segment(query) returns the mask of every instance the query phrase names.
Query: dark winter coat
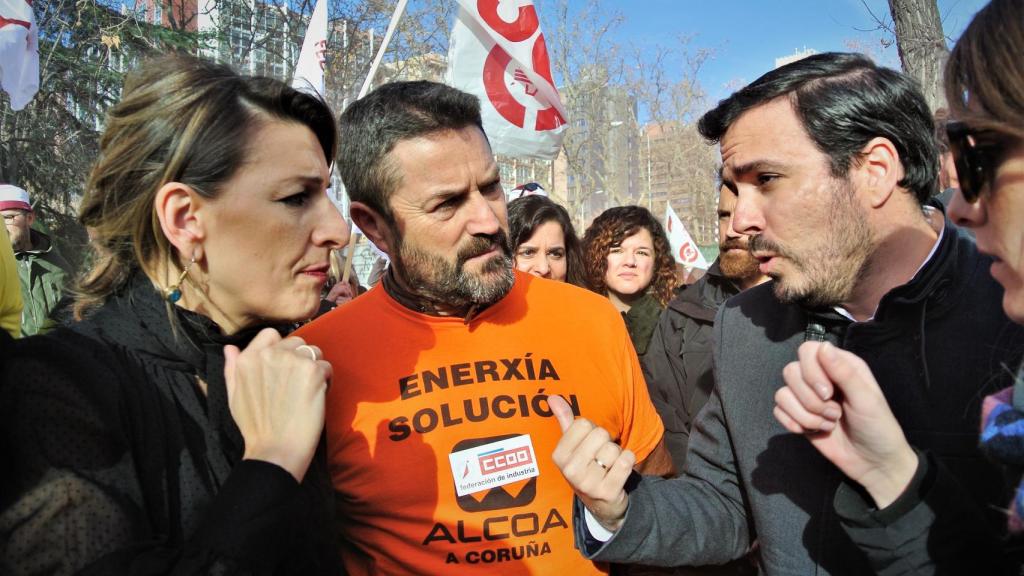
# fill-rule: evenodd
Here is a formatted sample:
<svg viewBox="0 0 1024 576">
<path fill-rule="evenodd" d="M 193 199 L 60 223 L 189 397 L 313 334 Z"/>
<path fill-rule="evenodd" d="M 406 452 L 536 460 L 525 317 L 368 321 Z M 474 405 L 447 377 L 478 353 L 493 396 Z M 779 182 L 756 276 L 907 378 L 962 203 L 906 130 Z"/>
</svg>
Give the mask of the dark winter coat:
<svg viewBox="0 0 1024 576">
<path fill-rule="evenodd" d="M 726 299 L 738 293 L 740 288 L 723 276 L 717 259 L 705 275 L 695 283 L 684 287 L 669 304 L 662 314 L 650 342 L 646 355 L 641 358 L 644 374 L 651 397 L 665 425 L 665 441 L 677 470 L 683 470 L 691 427 L 699 412 L 707 402 L 714 384 L 712 365 L 712 329 L 718 309 Z"/>
<path fill-rule="evenodd" d="M 732 298 L 721 308 L 714 327 L 715 388 L 707 405 L 694 424 L 684 475 L 674 479 L 643 478 L 632 492 L 623 526 L 609 542 L 599 546 L 579 532 L 589 557 L 602 561 L 674 565 L 720 563 L 744 555 L 754 538 L 758 539 L 761 567 L 766 574 L 862 575 L 886 570 L 894 560 L 894 551 L 923 555 L 954 574 L 998 574 L 998 539 L 1006 517 L 999 511 L 1010 499 L 1010 485 L 977 448 L 980 413 L 983 396 L 1009 386 L 1024 349 L 1024 330 L 1006 317 L 1001 305 L 1003 290 L 989 274 L 990 258 L 978 254 L 974 242 L 947 221 L 937 252 L 912 280 L 884 295 L 873 320 L 854 323 L 831 310 L 811 310 L 776 300 L 772 284 L 759 285 Z M 797 346 L 807 339 L 826 339 L 865 358 L 910 442 L 946 473 L 936 477 L 959 485 L 970 500 L 932 502 L 940 531 L 968 518 L 983 528 L 958 541 L 938 533 L 906 543 L 920 548 L 910 552 L 892 538 L 930 528 L 900 500 L 881 511 L 864 510 L 868 518 L 854 516 L 840 498 L 855 487 L 803 437 L 789 433 L 773 418 L 774 394 L 783 385 L 782 368 L 796 357 Z"/>
<path fill-rule="evenodd" d="M 246 345 L 256 330 L 226 339 L 207 318 L 175 308 L 177 335 L 172 331 L 168 308 L 148 279 L 137 273 L 129 288 L 112 298 L 87 321 L 43 335 L 6 343 L 0 370 L 0 511 L 0 573 L 7 575 L 44 574 L 337 574 L 337 543 L 332 536 L 333 499 L 321 448 L 301 484 L 279 465 L 243 459 L 243 439 L 229 412 L 224 375 L 224 344 Z M 197 377 L 207 383 L 207 395 L 198 390 Z"/>
</svg>

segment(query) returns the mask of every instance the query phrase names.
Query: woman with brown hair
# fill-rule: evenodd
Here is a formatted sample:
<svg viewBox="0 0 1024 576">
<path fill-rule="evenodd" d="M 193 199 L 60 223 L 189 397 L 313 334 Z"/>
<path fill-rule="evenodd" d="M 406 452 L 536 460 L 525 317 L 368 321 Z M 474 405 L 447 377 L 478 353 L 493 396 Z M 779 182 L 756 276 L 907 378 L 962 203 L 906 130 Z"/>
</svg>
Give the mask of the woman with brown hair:
<svg viewBox="0 0 1024 576">
<path fill-rule="evenodd" d="M 332 525 L 331 493 L 319 446 L 323 424 L 324 396 L 332 370 L 317 349 L 284 334 L 315 313 L 327 274 L 329 250 L 344 244 L 348 228 L 325 193 L 337 141 L 332 113 L 324 102 L 272 79 L 241 77 L 226 67 L 182 55 L 145 63 L 126 82 L 122 102 L 110 110 L 97 161 L 87 185 L 79 220 L 90 230 L 96 250 L 94 265 L 78 286 L 76 313 L 82 322 L 10 345 L 0 377 L 0 459 L 6 464 L 0 491 L 0 572 L 7 574 L 48 573 L 159 574 L 330 574 L 338 571 Z"/>
<path fill-rule="evenodd" d="M 946 126 L 959 184 L 959 190 L 949 205 L 950 218 L 974 232 L 979 251 L 994 257 L 990 272 L 1005 290 L 1002 301 L 1003 309 L 1012 320 L 1024 325 L 1024 4 L 1019 0 L 994 0 L 978 12 L 953 49 L 947 64 L 945 82 L 952 120 Z M 1024 467 L 1024 367 L 1011 367 L 1017 370 L 1016 385 L 986 398 L 982 410 L 981 446 L 986 455 L 1004 465 L 1007 476 L 1017 483 L 1005 509 L 1006 527 L 1010 535 L 1003 550 L 1009 552 L 999 568 L 1017 574 L 1024 565 Z"/>
<path fill-rule="evenodd" d="M 638 206 L 623 206 L 608 209 L 598 216 L 586 231 L 584 238 L 584 264 L 590 289 L 608 297 L 623 316 L 638 356 L 644 356 L 661 312 L 673 296 L 677 282 L 670 245 L 660 222 L 645 208 Z"/>
<path fill-rule="evenodd" d="M 983 400 L 979 441 L 983 452 L 1006 468 L 962 484 L 948 467 L 957 461 L 932 458 L 925 449 L 932 441 L 919 430 L 901 429 L 868 365 L 851 352 L 804 343 L 799 362 L 792 363 L 783 374 L 788 384 L 776 394 L 776 418 L 791 431 L 823 438 L 817 430 L 804 430 L 793 417 L 800 411 L 827 419 L 849 440 L 827 457 L 849 469 L 861 468 L 864 478 L 893 485 L 896 499 L 882 509 L 852 490 L 841 497 L 856 540 L 879 574 L 1020 574 L 1024 563 L 1024 418 L 1024 367 L 1006 365 L 996 369 L 1017 371 L 1017 384 Z M 978 269 L 977 274 L 989 273 L 1003 286 L 1002 308 L 1009 318 L 1024 325 L 1024 57 L 1024 3 L 1019 0 L 994 0 L 978 12 L 952 50 L 946 65 L 945 84 L 951 119 L 946 128 L 959 186 L 948 207 L 951 220 L 974 231 L 978 250 L 992 257 L 989 269 Z M 837 402 L 793 401 L 799 397 L 810 398 L 804 374 L 807 381 L 840 381 L 844 392 Z M 923 451 L 916 453 L 905 436 L 915 434 Z M 964 382 L 981 392 L 989 382 Z M 992 500 L 1005 502 L 1005 510 L 989 504 Z M 962 466 L 971 461 L 965 455 Z"/>
<path fill-rule="evenodd" d="M 536 276 L 586 287 L 579 240 L 568 214 L 564 207 L 541 195 L 527 195 L 514 200 L 508 204 L 509 235 L 513 250 L 515 267 L 519 270 Z"/>
</svg>

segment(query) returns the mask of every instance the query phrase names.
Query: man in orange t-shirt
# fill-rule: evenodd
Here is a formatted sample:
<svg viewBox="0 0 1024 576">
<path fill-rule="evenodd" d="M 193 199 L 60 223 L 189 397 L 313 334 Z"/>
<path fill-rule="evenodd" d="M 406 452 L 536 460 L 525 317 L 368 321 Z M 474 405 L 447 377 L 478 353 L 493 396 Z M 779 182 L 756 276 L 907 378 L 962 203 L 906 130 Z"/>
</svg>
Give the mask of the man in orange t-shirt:
<svg viewBox="0 0 1024 576">
<path fill-rule="evenodd" d="M 572 492 L 549 457 L 562 433 L 545 397 L 558 393 L 581 415 L 609 430 L 614 440 L 636 453 L 641 472 L 663 474 L 672 468 L 662 441 L 663 427 L 652 405 L 624 324 L 606 299 L 576 287 L 514 273 L 507 241 L 504 196 L 494 160 L 481 126 L 478 100 L 453 88 L 427 81 L 386 84 L 351 106 L 342 116 L 339 168 L 352 202 L 352 218 L 372 241 L 390 256 L 393 264 L 378 287 L 302 329 L 298 335 L 319 348 L 335 369 L 327 400 L 327 436 L 329 464 L 336 493 L 343 560 L 350 574 L 449 574 L 491 572 L 514 574 L 597 574 L 605 568 L 584 560 L 574 547 L 571 522 Z"/>
</svg>

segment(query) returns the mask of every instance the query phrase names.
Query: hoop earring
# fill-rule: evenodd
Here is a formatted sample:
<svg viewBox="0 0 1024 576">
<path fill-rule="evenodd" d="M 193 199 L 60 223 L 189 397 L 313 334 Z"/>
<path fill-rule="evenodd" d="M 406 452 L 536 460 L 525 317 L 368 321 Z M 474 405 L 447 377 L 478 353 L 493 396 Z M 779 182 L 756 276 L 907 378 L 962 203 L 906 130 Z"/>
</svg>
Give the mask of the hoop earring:
<svg viewBox="0 0 1024 576">
<path fill-rule="evenodd" d="M 176 282 L 164 290 L 164 297 L 168 302 L 173 304 L 180 300 L 182 295 L 180 287 L 187 275 L 191 267 L 196 261 L 195 253 L 193 254 L 189 262 L 182 271 Z"/>
</svg>

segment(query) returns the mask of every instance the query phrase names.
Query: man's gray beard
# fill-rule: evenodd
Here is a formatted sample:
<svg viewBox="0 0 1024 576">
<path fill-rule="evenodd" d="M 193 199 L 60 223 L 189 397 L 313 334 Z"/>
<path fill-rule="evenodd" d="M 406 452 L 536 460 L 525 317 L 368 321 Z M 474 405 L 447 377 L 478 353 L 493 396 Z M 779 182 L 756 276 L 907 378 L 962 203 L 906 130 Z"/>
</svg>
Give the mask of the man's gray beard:
<svg viewBox="0 0 1024 576">
<path fill-rule="evenodd" d="M 482 244 L 490 245 L 491 241 L 479 238 L 480 242 L 461 251 L 454 265 L 437 255 L 428 253 L 400 241 L 397 254 L 392 263 L 405 282 L 408 289 L 421 298 L 453 308 L 464 308 L 475 304 L 484 305 L 493 304 L 509 293 L 514 281 L 513 265 L 507 244 L 507 237 L 502 233 L 498 242 L 502 252 L 488 260 L 476 276 L 465 271 L 465 261 L 481 252 L 476 247 Z"/>
</svg>

